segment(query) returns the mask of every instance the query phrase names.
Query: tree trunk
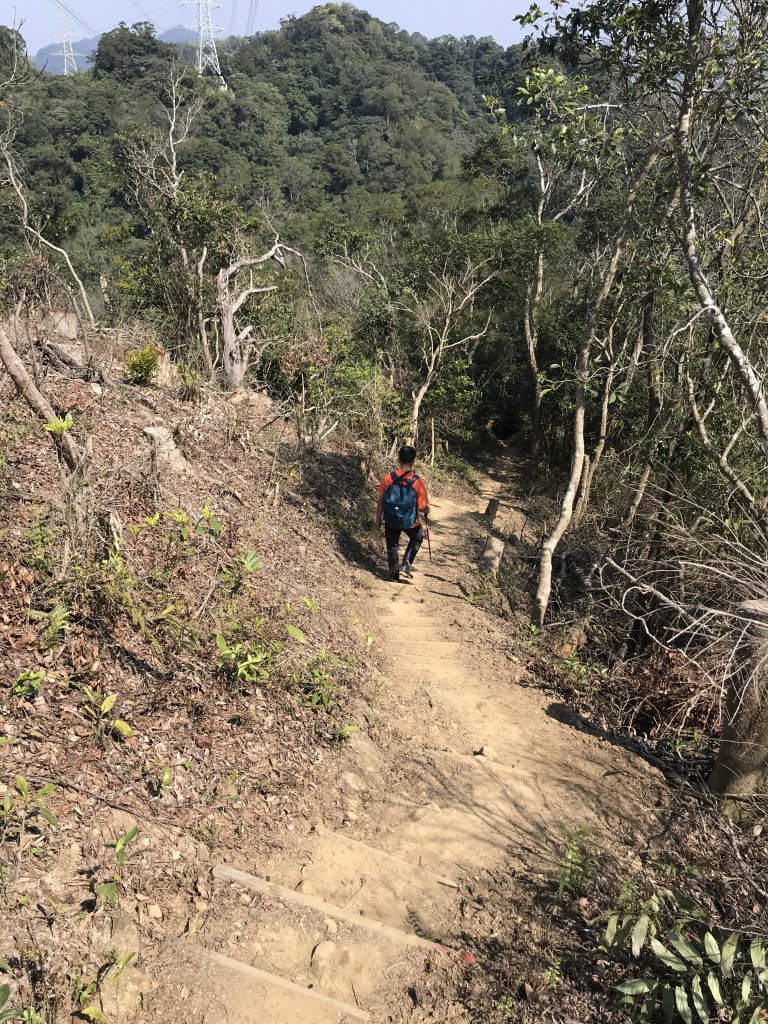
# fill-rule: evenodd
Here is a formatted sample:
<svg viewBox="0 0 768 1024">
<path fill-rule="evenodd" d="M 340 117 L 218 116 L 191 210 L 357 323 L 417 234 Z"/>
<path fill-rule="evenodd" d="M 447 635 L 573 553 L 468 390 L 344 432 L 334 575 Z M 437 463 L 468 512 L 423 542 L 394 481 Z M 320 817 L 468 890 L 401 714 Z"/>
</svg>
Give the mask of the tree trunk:
<svg viewBox="0 0 768 1024">
<path fill-rule="evenodd" d="M 29 406 L 45 424 L 50 424 L 55 418 L 55 413 L 49 402 L 36 387 L 23 363 L 13 347 L 5 331 L 0 326 L 0 360 L 19 391 Z M 50 434 L 62 458 L 71 472 L 75 472 L 81 464 L 82 453 L 67 431 L 57 434 Z"/>
<path fill-rule="evenodd" d="M 612 363 L 606 379 L 601 406 L 601 416 L 599 437 L 591 460 L 584 473 L 581 489 L 574 517 L 575 521 L 579 521 L 588 506 L 592 483 L 599 467 L 606 444 L 608 429 L 609 408 L 613 382 L 615 378 L 615 367 Z"/>
<path fill-rule="evenodd" d="M 696 68 L 687 70 L 676 134 L 678 175 L 680 190 L 680 208 L 684 218 L 684 251 L 690 280 L 701 307 L 706 310 L 719 345 L 726 353 L 752 405 L 764 458 L 768 461 L 768 406 L 762 380 L 733 334 L 729 323 L 714 296 L 700 260 L 694 201 L 695 186 L 690 163 L 692 98 Z"/>
<path fill-rule="evenodd" d="M 534 283 L 527 288 L 524 310 L 524 328 L 529 360 L 534 386 L 532 420 L 531 455 L 535 466 L 540 458 L 541 448 L 540 432 L 541 428 L 541 408 L 543 397 L 539 376 L 538 355 L 538 313 L 543 292 L 544 272 L 544 253 L 541 249 L 537 252 L 536 263 L 536 274 Z M 539 228 L 540 222 L 541 211 L 539 211 Z"/>
<path fill-rule="evenodd" d="M 222 333 L 222 361 L 225 378 L 228 388 L 233 391 L 238 390 L 242 385 L 246 375 L 248 367 L 247 349 L 244 350 L 235 325 L 234 314 L 230 303 L 226 301 L 226 297 L 219 297 L 219 315 Z"/>
<path fill-rule="evenodd" d="M 726 698 L 726 719 L 721 738 L 717 760 L 709 781 L 710 788 L 717 795 L 725 799 L 727 810 L 735 816 L 740 816 L 735 805 L 728 806 L 728 798 L 764 796 L 768 790 L 768 670 L 765 665 L 768 654 L 768 600 L 744 602 L 738 609 L 745 628 L 735 655 L 736 669 L 729 682 Z"/>
<path fill-rule="evenodd" d="M 646 491 L 652 469 L 652 458 L 655 453 L 655 444 L 651 454 L 644 464 L 641 474 L 624 518 L 621 525 L 625 529 L 629 528 L 633 522 Z"/>
<path fill-rule="evenodd" d="M 657 147 L 650 153 L 631 186 L 626 199 L 620 223 L 613 242 L 610 262 L 604 274 L 602 283 L 585 323 L 576 366 L 577 383 L 574 401 L 573 452 L 570 476 L 557 522 L 543 542 L 539 567 L 539 579 L 532 612 L 532 623 L 539 628 L 543 626 L 550 599 L 552 583 L 552 562 L 554 553 L 572 518 L 574 503 L 584 464 L 584 428 L 586 405 L 586 388 L 588 381 L 590 356 L 600 313 L 613 285 L 629 228 L 637 193 L 659 159 L 659 151 Z"/>
<path fill-rule="evenodd" d="M 420 408 L 424 398 L 426 395 L 432 380 L 433 374 L 430 372 L 422 385 L 414 395 L 410 419 L 409 434 L 407 443 L 413 445 L 416 443 L 418 436 L 418 424 Z"/>
</svg>

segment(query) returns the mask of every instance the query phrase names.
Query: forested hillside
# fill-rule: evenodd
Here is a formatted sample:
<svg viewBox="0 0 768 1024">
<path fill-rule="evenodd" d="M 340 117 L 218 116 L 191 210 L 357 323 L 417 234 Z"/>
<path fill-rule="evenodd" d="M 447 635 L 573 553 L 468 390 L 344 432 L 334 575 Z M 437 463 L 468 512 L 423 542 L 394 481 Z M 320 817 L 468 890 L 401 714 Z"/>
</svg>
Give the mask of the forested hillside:
<svg viewBox="0 0 768 1024">
<path fill-rule="evenodd" d="M 673 1021 L 761 1021 L 768 1010 L 768 969 L 762 940 L 745 956 L 747 937 L 765 933 L 764 838 L 768 766 L 765 672 L 768 619 L 768 359 L 765 216 L 768 199 L 768 48 L 763 0 L 724 6 L 712 0 L 586 0 L 520 16 L 527 43 L 505 50 L 489 39 L 422 38 L 346 4 L 326 3 L 270 32 L 221 44 L 222 82 L 194 73 L 189 45 L 162 42 L 149 24 L 122 25 L 100 38 L 89 71 L 66 77 L 35 72 L 15 29 L 0 29 L 0 358 L 9 407 L 0 456 L 3 542 L 11 549 L 0 570 L 12 641 L 0 755 L 23 736 L 29 774 L 39 736 L 29 724 L 41 697 L 87 719 L 98 746 L 160 801 L 167 787 L 167 744 L 143 764 L 128 720 L 113 713 L 118 688 L 151 735 L 160 701 L 141 679 L 182 695 L 178 709 L 186 750 L 211 748 L 195 721 L 222 726 L 200 692 L 240 701 L 229 725 L 247 730 L 256 715 L 262 751 L 290 749 L 283 718 L 294 713 L 303 744 L 342 748 L 356 728 L 344 716 L 373 640 L 348 631 L 340 643 L 299 573 L 330 603 L 350 597 L 332 560 L 349 558 L 370 573 L 380 557 L 372 486 L 404 441 L 415 444 L 433 490 L 453 493 L 495 480 L 488 513 L 453 519 L 453 545 L 462 545 L 460 522 L 485 523 L 486 543 L 471 582 L 435 577 L 456 593 L 431 593 L 496 615 L 505 652 L 551 697 L 548 715 L 636 752 L 680 788 L 679 846 L 664 883 L 655 852 L 608 898 L 598 884 L 577 903 L 598 862 L 583 831 L 567 840 L 556 899 L 573 899 L 556 927 L 571 930 L 573 958 L 554 953 L 539 988 L 579 993 L 573 1019 Z M 49 794 L 30 795 L 25 778 L 4 804 L 9 835 L 23 847 L 26 816 Z M 508 976 L 515 995 L 496 999 L 493 1020 L 530 1021 L 528 982 Z M 198 801 L 237 780 L 205 762 L 194 777 Z M 274 709 L 263 716 L 246 703 L 263 685 Z M 669 888 L 698 879 L 695 902 Z M 268 549 L 273 577 L 259 576 Z"/>
</svg>

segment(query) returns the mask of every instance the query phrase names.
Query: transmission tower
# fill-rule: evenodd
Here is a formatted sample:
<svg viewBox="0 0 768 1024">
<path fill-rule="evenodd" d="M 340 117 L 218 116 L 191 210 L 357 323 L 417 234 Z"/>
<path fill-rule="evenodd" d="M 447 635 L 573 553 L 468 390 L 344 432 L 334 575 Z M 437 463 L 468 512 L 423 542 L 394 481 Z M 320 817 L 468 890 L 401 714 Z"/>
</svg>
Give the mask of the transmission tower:
<svg viewBox="0 0 768 1024">
<path fill-rule="evenodd" d="M 57 0 L 57 5 L 59 9 L 60 28 L 60 32 L 62 43 L 62 50 L 59 55 L 63 57 L 64 63 L 64 75 L 71 75 L 77 73 L 77 67 L 73 48 L 69 17 L 68 11 L 61 0 Z"/>
<path fill-rule="evenodd" d="M 212 9 L 220 7 L 221 3 L 215 3 L 211 0 L 186 0 L 187 3 L 192 4 L 197 7 L 197 33 L 198 37 L 197 60 L 197 67 L 198 75 L 202 76 L 208 70 L 218 80 L 221 86 L 226 87 L 221 71 L 215 40 L 215 31 L 212 18 Z"/>
</svg>

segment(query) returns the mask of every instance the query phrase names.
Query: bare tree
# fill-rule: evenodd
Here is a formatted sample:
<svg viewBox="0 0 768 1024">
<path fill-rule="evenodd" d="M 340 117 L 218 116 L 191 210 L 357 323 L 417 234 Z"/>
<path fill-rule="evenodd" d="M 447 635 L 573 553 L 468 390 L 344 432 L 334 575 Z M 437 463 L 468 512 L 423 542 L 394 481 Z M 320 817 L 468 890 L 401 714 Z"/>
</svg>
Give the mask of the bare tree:
<svg viewBox="0 0 768 1024">
<path fill-rule="evenodd" d="M 32 236 L 43 246 L 53 251 L 63 258 L 70 274 L 78 289 L 85 314 L 91 327 L 95 329 L 96 323 L 82 279 L 77 273 L 67 251 L 63 248 L 51 242 L 45 237 L 40 229 L 31 223 L 29 206 L 24 187 L 17 168 L 12 148 L 15 131 L 13 127 L 9 126 L 0 136 L 0 158 L 4 164 L 5 178 L 0 180 L 0 188 L 4 185 L 10 186 L 19 201 L 21 227 L 26 236 Z"/>
<path fill-rule="evenodd" d="M 585 419 L 592 347 L 595 340 L 600 314 L 612 290 L 625 245 L 638 192 L 658 162 L 660 151 L 658 144 L 650 153 L 633 180 L 626 195 L 622 216 L 613 240 L 610 260 L 604 271 L 600 288 L 586 317 L 576 364 L 576 387 L 574 399 L 573 451 L 570 475 L 557 521 L 543 542 L 540 556 L 538 584 L 533 606 L 532 621 L 539 629 L 543 626 L 549 603 L 552 585 L 552 564 L 554 552 L 571 522 L 575 501 L 584 470 L 585 456 Z"/>
<path fill-rule="evenodd" d="M 233 390 L 241 387 L 249 367 L 254 349 L 253 324 L 247 323 L 241 326 L 238 322 L 238 315 L 249 300 L 255 296 L 272 293 L 277 290 L 277 285 L 260 285 L 254 282 L 253 268 L 273 261 L 285 269 L 285 249 L 277 239 L 266 253 L 256 257 L 244 256 L 219 271 L 216 277 L 217 307 L 222 336 L 224 373 L 228 386 Z M 237 284 L 242 271 L 247 271 L 247 283 Z"/>
<path fill-rule="evenodd" d="M 476 298 L 497 275 L 497 270 L 489 270 L 489 259 L 479 262 L 468 261 L 461 271 L 454 272 L 445 267 L 442 272 L 428 274 L 425 296 L 421 297 L 414 295 L 411 302 L 396 303 L 395 308 L 407 314 L 414 321 L 419 337 L 421 361 L 420 369 L 421 381 L 412 393 L 412 403 L 409 424 L 410 440 L 417 438 L 420 408 L 425 397 L 439 372 L 446 355 L 452 351 L 463 351 L 471 357 L 480 342 L 487 334 L 491 320 L 490 312 L 479 329 L 468 328 L 466 315 L 472 313 Z"/>
</svg>

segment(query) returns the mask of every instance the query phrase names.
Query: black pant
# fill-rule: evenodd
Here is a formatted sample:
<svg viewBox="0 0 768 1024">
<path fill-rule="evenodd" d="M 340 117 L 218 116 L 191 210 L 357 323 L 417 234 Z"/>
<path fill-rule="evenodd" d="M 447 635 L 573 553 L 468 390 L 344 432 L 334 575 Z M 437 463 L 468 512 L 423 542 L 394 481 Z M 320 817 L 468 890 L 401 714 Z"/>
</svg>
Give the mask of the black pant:
<svg viewBox="0 0 768 1024">
<path fill-rule="evenodd" d="M 411 565 L 423 541 L 423 532 L 421 523 L 417 522 L 414 527 L 404 530 L 398 527 L 391 527 L 385 523 L 385 537 L 390 575 L 398 574 L 400 564 L 399 557 L 399 543 L 401 532 L 406 534 L 409 540 L 404 559 Z"/>
</svg>

